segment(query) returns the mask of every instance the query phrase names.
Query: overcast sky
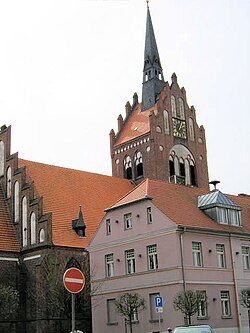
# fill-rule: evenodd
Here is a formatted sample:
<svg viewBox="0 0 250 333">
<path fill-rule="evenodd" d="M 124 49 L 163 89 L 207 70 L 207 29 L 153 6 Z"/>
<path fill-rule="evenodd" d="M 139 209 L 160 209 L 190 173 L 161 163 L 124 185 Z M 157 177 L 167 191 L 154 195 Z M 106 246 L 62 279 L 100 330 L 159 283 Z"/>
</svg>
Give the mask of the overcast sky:
<svg viewBox="0 0 250 333">
<path fill-rule="evenodd" d="M 109 132 L 111 128 L 117 129 L 117 118 L 120 112 L 124 115 L 126 100 L 132 100 L 133 93 L 137 91 L 141 99 L 141 91 L 146 13 L 146 1 L 139 0 L 0 0 L 0 124 L 12 125 L 12 153 L 19 151 L 19 157 L 31 160 L 105 174 L 111 174 L 111 166 L 109 153 Z M 173 71 L 177 74 L 179 85 L 185 87 L 189 105 L 195 105 L 199 125 L 203 124 L 206 130 L 209 172 L 210 179 L 221 180 L 220 189 L 227 193 L 250 193 L 250 99 L 249 95 L 250 57 L 250 0 L 150 0 L 150 8 L 165 78 L 169 82 Z"/>
</svg>

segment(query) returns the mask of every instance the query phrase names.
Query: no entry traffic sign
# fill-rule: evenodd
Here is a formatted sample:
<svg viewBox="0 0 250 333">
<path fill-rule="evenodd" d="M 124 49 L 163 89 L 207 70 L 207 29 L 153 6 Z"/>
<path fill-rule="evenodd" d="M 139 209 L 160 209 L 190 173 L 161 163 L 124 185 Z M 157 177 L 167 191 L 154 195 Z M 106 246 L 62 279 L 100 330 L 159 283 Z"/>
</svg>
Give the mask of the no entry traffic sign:
<svg viewBox="0 0 250 333">
<path fill-rule="evenodd" d="M 85 277 L 84 275 L 79 269 L 75 268 L 70 268 L 65 271 L 63 278 L 63 282 L 66 289 L 71 293 L 75 294 L 81 292 L 84 287 L 85 283 Z"/>
</svg>

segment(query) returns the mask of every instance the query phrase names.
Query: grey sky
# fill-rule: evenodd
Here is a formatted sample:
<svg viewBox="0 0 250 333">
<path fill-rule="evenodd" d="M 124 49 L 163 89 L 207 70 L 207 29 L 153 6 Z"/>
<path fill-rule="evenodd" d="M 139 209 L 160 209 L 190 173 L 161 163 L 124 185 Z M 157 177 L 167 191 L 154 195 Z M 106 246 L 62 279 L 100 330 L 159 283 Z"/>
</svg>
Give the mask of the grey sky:
<svg viewBox="0 0 250 333">
<path fill-rule="evenodd" d="M 12 125 L 12 152 L 18 151 L 20 157 L 41 162 L 106 174 L 111 174 L 111 165 L 109 155 L 109 132 L 111 128 L 117 129 L 116 119 L 121 112 L 124 116 L 124 107 L 127 100 L 132 100 L 132 95 L 136 90 L 141 98 L 141 90 L 146 12 L 146 2 L 142 0 L 42 0 L 17 0 L 7 1 L 1 0 L 0 5 L 0 124 Z M 169 82 L 172 73 L 176 72 L 180 86 L 185 86 L 189 105 L 195 105 L 199 125 L 203 124 L 206 130 L 210 180 L 215 178 L 221 181 L 220 189 L 229 193 L 250 193 L 249 168 L 250 162 L 249 135 L 250 117 L 249 85 L 250 63 L 250 2 L 243 0 L 231 1 L 227 0 L 150 0 L 151 13 L 165 78 Z"/>
</svg>

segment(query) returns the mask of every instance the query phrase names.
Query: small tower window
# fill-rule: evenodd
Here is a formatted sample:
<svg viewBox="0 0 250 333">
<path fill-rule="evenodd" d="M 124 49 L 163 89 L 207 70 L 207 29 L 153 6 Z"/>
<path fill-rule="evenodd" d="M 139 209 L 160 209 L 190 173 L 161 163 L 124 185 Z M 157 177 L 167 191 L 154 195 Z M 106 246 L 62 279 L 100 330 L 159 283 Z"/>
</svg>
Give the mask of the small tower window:
<svg viewBox="0 0 250 333">
<path fill-rule="evenodd" d="M 164 110 L 163 112 L 164 122 L 164 132 L 167 134 L 169 134 L 169 122 L 168 111 Z"/>
<path fill-rule="evenodd" d="M 170 177 L 175 175 L 174 163 L 173 158 L 170 154 L 169 159 L 169 167 Z"/>
<path fill-rule="evenodd" d="M 131 158 L 130 156 L 126 156 L 124 159 L 124 178 L 128 179 L 132 179 L 132 163 Z"/>
<path fill-rule="evenodd" d="M 4 175 L 4 144 L 1 140 L 0 143 L 0 176 Z"/>
<path fill-rule="evenodd" d="M 135 157 L 134 155 L 135 165 L 135 176 L 136 178 L 139 177 L 143 176 L 143 162 L 142 153 L 140 152 L 136 152 Z"/>
<path fill-rule="evenodd" d="M 191 118 L 189 118 L 189 130 L 190 140 L 193 141 L 194 141 L 194 130 L 193 119 Z"/>
<path fill-rule="evenodd" d="M 172 94 L 171 96 L 171 106 L 172 116 L 175 117 L 176 117 L 176 103 L 175 98 Z"/>
<path fill-rule="evenodd" d="M 191 159 L 190 164 L 190 182 L 192 186 L 196 186 L 197 185 L 196 180 L 196 172 L 194 163 Z"/>
<path fill-rule="evenodd" d="M 31 244 L 35 244 L 36 242 L 36 216 L 34 212 L 32 212 L 30 218 L 30 230 L 31 240 Z"/>
<path fill-rule="evenodd" d="M 22 242 L 23 246 L 27 246 L 27 198 L 25 197 L 23 197 L 22 202 Z"/>
<path fill-rule="evenodd" d="M 45 233 L 44 229 L 41 229 L 39 233 L 39 243 L 43 243 L 45 240 Z"/>
<path fill-rule="evenodd" d="M 184 106 L 184 104 L 182 98 L 179 98 L 179 109 L 180 117 L 181 119 L 185 119 Z"/>
<path fill-rule="evenodd" d="M 19 183 L 17 180 L 14 185 L 14 221 L 16 224 L 19 220 Z"/>
<path fill-rule="evenodd" d="M 181 157 L 179 163 L 180 176 L 185 178 L 185 166 L 184 161 Z"/>
<path fill-rule="evenodd" d="M 7 198 L 10 198 L 11 194 L 12 178 L 12 171 L 10 165 L 7 169 L 7 185 L 6 183 L 7 191 Z"/>
</svg>

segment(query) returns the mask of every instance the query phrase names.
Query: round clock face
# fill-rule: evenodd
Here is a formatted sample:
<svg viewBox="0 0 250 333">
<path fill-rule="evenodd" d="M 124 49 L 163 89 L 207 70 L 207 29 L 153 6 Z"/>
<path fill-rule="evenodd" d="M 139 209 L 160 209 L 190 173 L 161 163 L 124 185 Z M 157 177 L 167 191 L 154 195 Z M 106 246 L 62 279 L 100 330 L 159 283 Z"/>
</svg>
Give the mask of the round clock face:
<svg viewBox="0 0 250 333">
<path fill-rule="evenodd" d="M 174 136 L 182 139 L 186 139 L 187 138 L 186 131 L 186 127 L 185 120 L 182 120 L 177 118 L 173 118 L 173 134 Z"/>
</svg>

